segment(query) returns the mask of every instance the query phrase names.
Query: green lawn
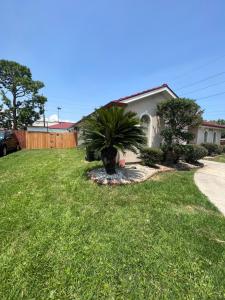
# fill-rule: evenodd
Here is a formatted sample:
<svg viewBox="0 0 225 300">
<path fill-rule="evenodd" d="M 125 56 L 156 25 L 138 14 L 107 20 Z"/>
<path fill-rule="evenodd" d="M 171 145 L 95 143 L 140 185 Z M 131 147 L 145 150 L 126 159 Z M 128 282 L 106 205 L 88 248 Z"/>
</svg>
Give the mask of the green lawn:
<svg viewBox="0 0 225 300">
<path fill-rule="evenodd" d="M 225 163 L 225 154 L 221 154 L 223 155 L 219 155 L 213 158 L 213 161 L 220 162 L 221 162 Z"/>
<path fill-rule="evenodd" d="M 0 299 L 83 299 L 218 299 L 225 299 L 225 219 L 207 200 L 193 184 L 193 172 L 180 172 L 157 175 L 154 180 L 129 186 L 111 187 L 99 186 L 87 180 L 85 174 L 87 170 L 97 164 L 84 162 L 81 150 L 43 150 L 41 151 L 21 151 L 0 159 Z"/>
</svg>

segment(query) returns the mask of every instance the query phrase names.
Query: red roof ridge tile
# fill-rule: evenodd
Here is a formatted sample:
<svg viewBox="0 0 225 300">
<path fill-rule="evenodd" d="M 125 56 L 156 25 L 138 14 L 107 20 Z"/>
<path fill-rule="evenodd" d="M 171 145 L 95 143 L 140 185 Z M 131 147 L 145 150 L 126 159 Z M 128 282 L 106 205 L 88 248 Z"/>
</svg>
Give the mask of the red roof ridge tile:
<svg viewBox="0 0 225 300">
<path fill-rule="evenodd" d="M 109 103 L 116 102 L 114 103 L 118 102 L 131 98 L 144 94 L 150 92 L 163 88 L 168 88 L 173 94 L 177 96 L 175 92 L 169 87 L 167 83 L 163 83 L 162 85 L 155 87 L 139 92 L 135 93 L 131 95 L 125 96 L 116 100 L 113 100 Z"/>
<path fill-rule="evenodd" d="M 225 125 L 222 125 L 212 121 L 203 120 L 202 124 L 201 125 L 210 127 L 219 128 L 224 128 L 225 130 Z"/>
</svg>

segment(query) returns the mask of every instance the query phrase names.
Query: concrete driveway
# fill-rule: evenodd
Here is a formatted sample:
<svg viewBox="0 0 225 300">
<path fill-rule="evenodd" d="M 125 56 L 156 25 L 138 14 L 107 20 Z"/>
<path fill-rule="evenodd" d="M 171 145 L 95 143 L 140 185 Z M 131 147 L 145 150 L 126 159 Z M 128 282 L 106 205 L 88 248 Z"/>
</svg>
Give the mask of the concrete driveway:
<svg viewBox="0 0 225 300">
<path fill-rule="evenodd" d="M 194 179 L 196 184 L 202 193 L 206 195 L 211 202 L 220 210 L 223 215 L 225 215 L 225 163 L 220 163 L 212 161 L 203 160 L 200 162 L 203 162 L 205 166 L 197 171 L 195 174 Z"/>
</svg>

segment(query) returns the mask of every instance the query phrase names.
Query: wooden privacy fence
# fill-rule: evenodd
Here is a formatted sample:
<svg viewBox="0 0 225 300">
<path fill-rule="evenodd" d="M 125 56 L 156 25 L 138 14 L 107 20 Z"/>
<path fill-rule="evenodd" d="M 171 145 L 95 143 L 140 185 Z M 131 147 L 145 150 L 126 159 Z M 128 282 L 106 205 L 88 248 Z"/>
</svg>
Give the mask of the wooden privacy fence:
<svg viewBox="0 0 225 300">
<path fill-rule="evenodd" d="M 60 133 L 50 132 L 52 133 L 46 132 L 30 132 L 19 130 L 20 131 L 15 131 L 15 133 L 18 139 L 21 148 L 32 149 L 41 149 L 56 148 L 60 149 L 61 148 L 75 148 L 77 145 L 77 136 L 76 132 Z"/>
</svg>

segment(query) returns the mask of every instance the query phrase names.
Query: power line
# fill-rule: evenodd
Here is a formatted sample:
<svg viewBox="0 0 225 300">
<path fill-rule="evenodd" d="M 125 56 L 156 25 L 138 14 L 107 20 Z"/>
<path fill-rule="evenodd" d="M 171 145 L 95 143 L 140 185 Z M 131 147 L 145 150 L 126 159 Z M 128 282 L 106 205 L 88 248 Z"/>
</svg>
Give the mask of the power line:
<svg viewBox="0 0 225 300">
<path fill-rule="evenodd" d="M 225 91 L 220 93 L 210 95 L 208 96 L 197 98 L 197 100 L 201 99 L 199 100 L 204 99 L 205 99 L 216 96 L 220 95 L 225 94 Z"/>
<path fill-rule="evenodd" d="M 179 90 L 184 89 L 188 87 L 196 85 L 200 83 L 208 80 L 222 75 L 225 74 L 225 71 L 218 73 L 213 75 L 200 80 L 184 86 L 177 89 L 175 90 Z"/>
<path fill-rule="evenodd" d="M 218 115 L 222 116 L 222 114 L 225 115 L 225 111 L 218 112 L 214 112 L 208 111 L 203 113 L 207 113 L 209 115 Z"/>
<path fill-rule="evenodd" d="M 211 111 L 210 109 L 206 109 L 208 112 L 213 113 L 225 113 L 225 110 L 215 111 Z"/>
<path fill-rule="evenodd" d="M 76 103 L 78 104 L 68 103 L 63 102 L 63 104 L 62 102 L 63 106 L 68 106 L 76 108 L 77 107 L 90 107 L 95 105 L 89 105 L 91 104 L 87 105 L 89 104 L 84 105 L 80 104 Z M 50 106 L 55 107 L 57 102 L 53 103 L 51 102 L 47 102 L 48 107 Z"/>
<path fill-rule="evenodd" d="M 221 82 L 212 84 L 205 87 L 200 88 L 192 91 L 190 92 L 185 93 L 187 94 L 191 94 L 201 90 L 204 90 L 210 87 L 211 87 L 222 84 L 223 83 L 225 83 L 225 81 L 223 81 Z M 184 96 L 183 94 L 182 96 Z"/>
<path fill-rule="evenodd" d="M 216 58 L 212 60 L 207 63 L 201 65 L 193 68 L 186 72 L 173 78 L 172 80 L 177 80 L 175 79 L 181 78 L 193 72 L 194 71 L 199 70 L 215 62 L 216 61 L 217 61 L 224 58 L 225 56 L 225 55 L 223 55 L 221 56 Z"/>
</svg>

